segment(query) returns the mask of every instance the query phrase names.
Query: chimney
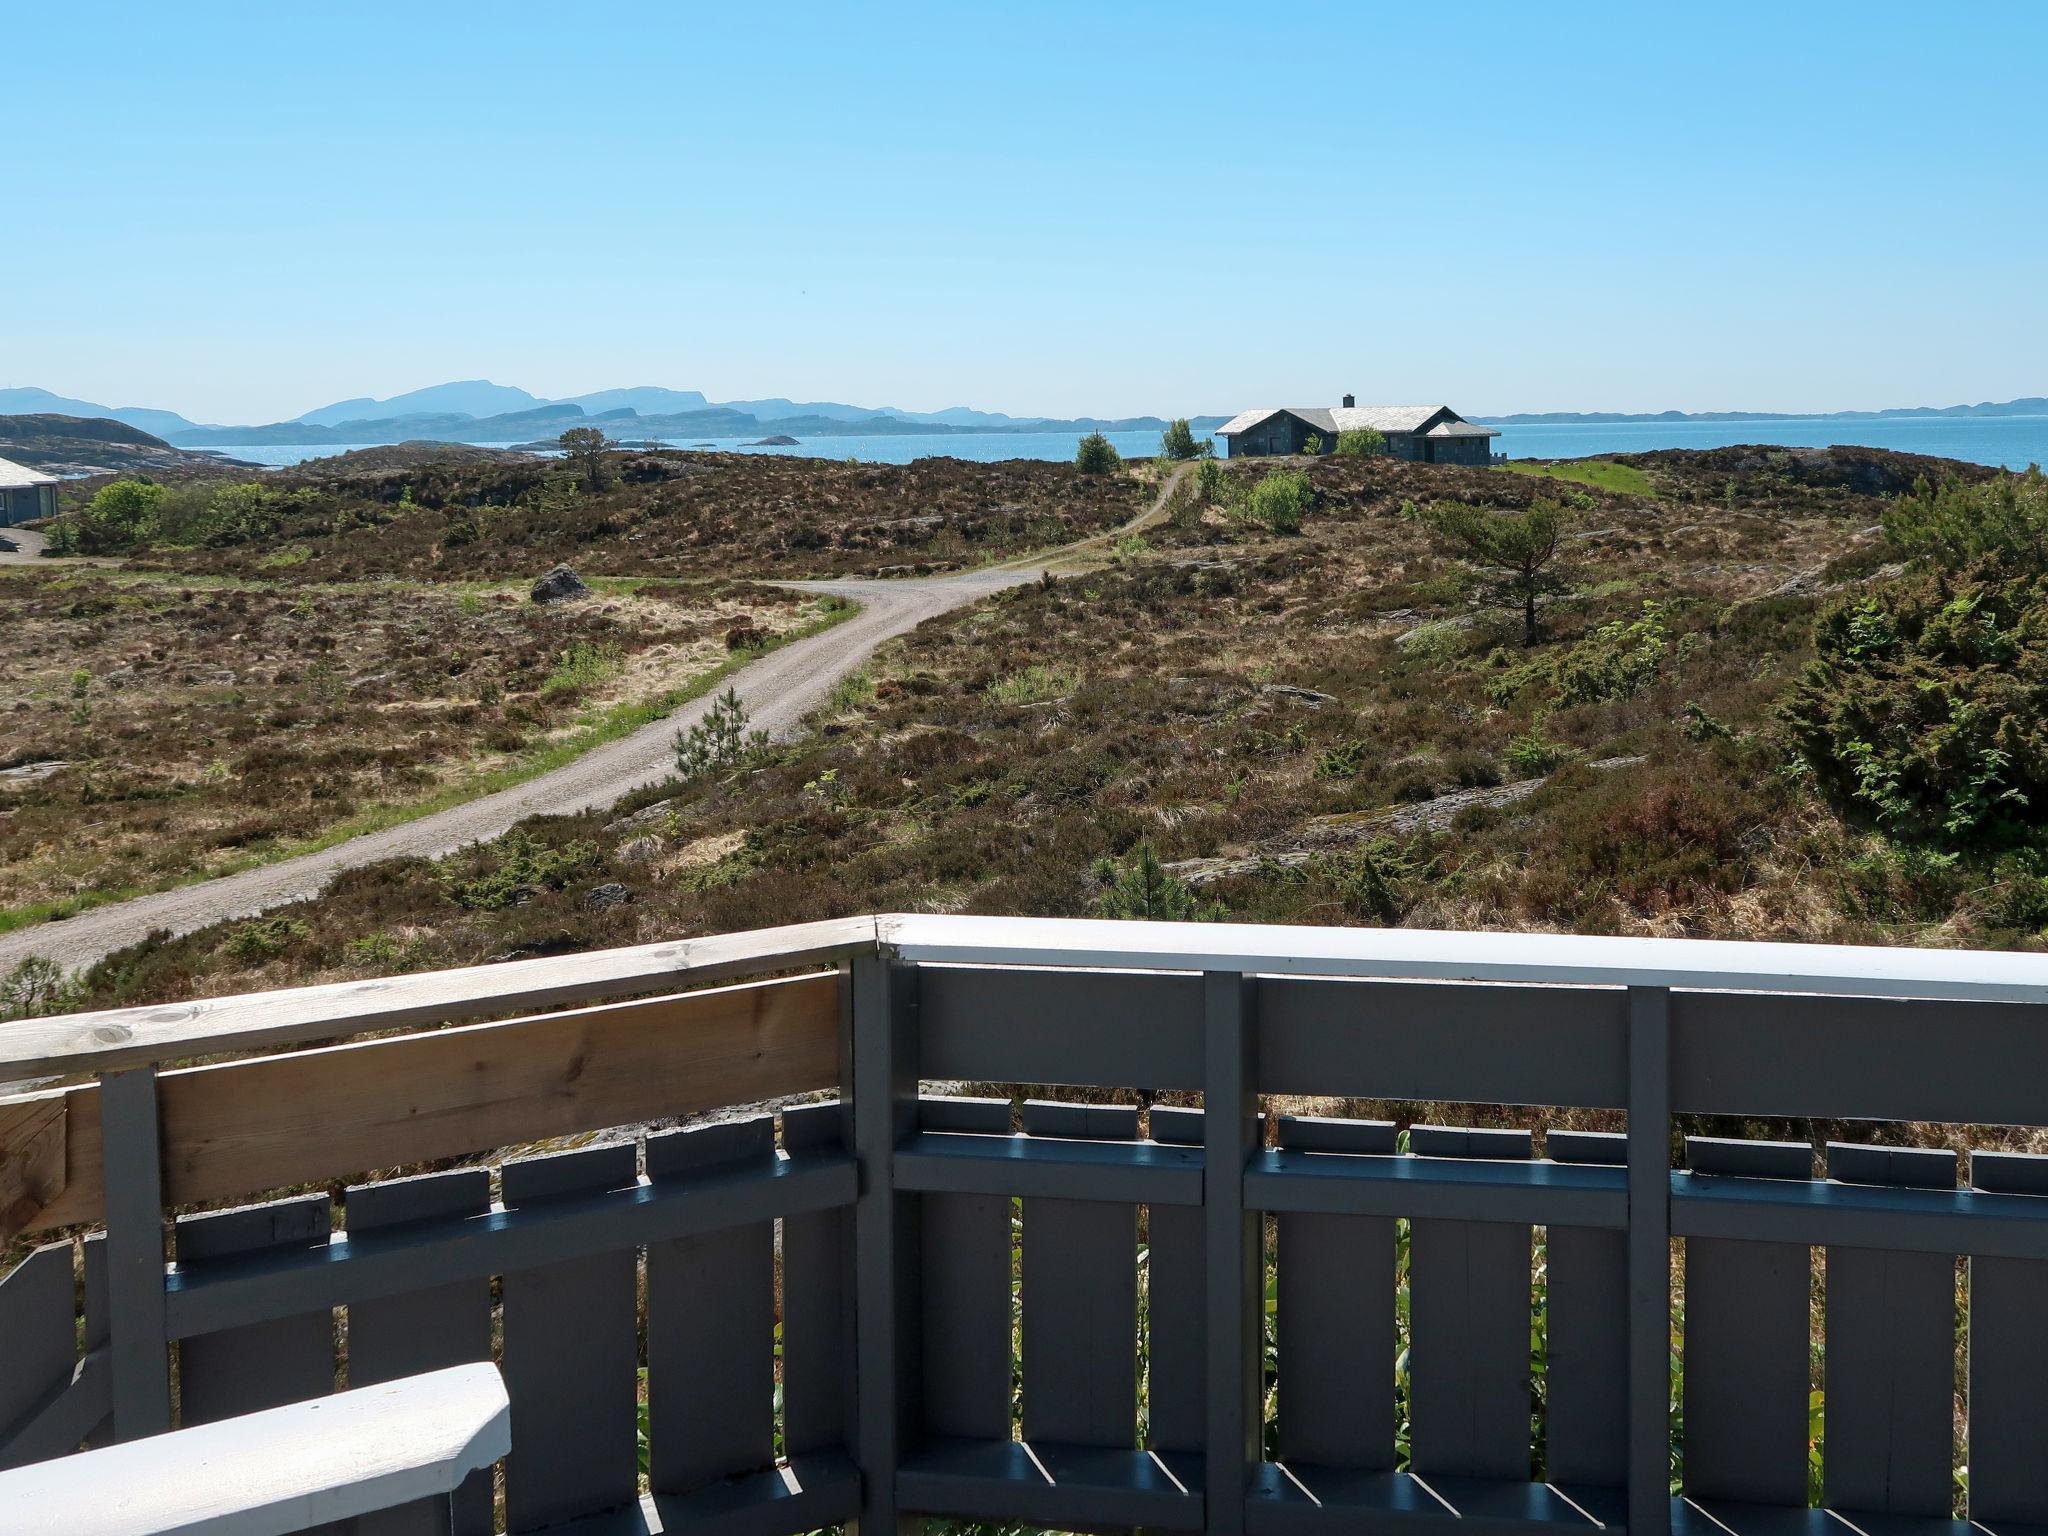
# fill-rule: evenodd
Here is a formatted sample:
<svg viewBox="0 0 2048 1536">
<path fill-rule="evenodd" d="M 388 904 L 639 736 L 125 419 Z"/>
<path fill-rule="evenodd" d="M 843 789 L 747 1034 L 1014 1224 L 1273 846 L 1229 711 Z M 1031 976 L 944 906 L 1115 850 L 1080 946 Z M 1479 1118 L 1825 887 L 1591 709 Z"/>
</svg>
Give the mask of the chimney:
<svg viewBox="0 0 2048 1536">
<path fill-rule="evenodd" d="M 1342 398 L 1342 407 L 1348 409 L 1355 407 L 1355 397 L 1351 394 L 1347 393 Z"/>
</svg>

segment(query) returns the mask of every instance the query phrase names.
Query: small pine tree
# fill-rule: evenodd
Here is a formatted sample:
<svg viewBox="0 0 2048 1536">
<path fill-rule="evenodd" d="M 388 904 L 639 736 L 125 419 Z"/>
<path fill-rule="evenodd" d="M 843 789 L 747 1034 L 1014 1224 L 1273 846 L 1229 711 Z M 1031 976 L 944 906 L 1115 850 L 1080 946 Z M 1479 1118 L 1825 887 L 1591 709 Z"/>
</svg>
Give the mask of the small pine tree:
<svg viewBox="0 0 2048 1536">
<path fill-rule="evenodd" d="M 84 989 L 56 963 L 40 955 L 30 955 L 23 958 L 0 982 L 0 1019 L 33 1018 L 72 1011 L 81 1004 Z"/>
<path fill-rule="evenodd" d="M 1468 561 L 1497 573 L 1496 598 L 1522 609 L 1525 646 L 1534 646 L 1540 637 L 1537 597 L 1561 585 L 1550 567 L 1561 550 L 1572 514 L 1558 501 L 1539 499 L 1524 511 L 1501 511 L 1465 503 L 1442 503 L 1425 514 L 1432 527 L 1458 547 Z"/>
<path fill-rule="evenodd" d="M 730 766 L 751 750 L 767 743 L 767 732 L 747 729 L 748 714 L 736 691 L 729 687 L 714 700 L 707 715 L 697 723 L 676 734 L 673 742 L 678 775 L 689 779 Z"/>
<path fill-rule="evenodd" d="M 1227 915 L 1222 903 L 1204 903 L 1185 881 L 1165 871 L 1149 841 L 1140 843 L 1122 864 L 1103 857 L 1096 862 L 1091 873 L 1105 887 L 1097 903 L 1098 915 L 1111 919 L 1169 921 L 1213 921 Z"/>
<path fill-rule="evenodd" d="M 1115 448 L 1100 431 L 1088 434 L 1079 442 L 1075 461 L 1077 469 L 1084 474 L 1113 474 L 1120 468 L 1121 460 Z"/>
<path fill-rule="evenodd" d="M 1176 418 L 1162 434 L 1161 447 L 1162 456 L 1172 461 L 1187 461 L 1198 457 L 1199 451 L 1189 420 L 1185 418 Z"/>
</svg>

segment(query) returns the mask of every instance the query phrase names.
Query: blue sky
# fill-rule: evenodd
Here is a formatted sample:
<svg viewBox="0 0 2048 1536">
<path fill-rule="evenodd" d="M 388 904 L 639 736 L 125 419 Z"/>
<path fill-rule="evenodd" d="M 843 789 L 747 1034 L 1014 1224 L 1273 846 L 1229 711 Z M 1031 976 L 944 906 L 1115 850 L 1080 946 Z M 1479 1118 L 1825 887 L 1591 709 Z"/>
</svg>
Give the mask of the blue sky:
<svg viewBox="0 0 2048 1536">
<path fill-rule="evenodd" d="M 1258 403 L 1442 398 L 1471 413 L 1532 409 L 1860 408 L 2048 394 L 2048 114 L 2039 107 L 2048 5 L 1792 5 L 835 5 L 527 4 L 190 4 L 13 7 L 6 20 L 10 234 L 0 241 L 0 381 L 219 421 L 276 420 L 338 398 L 482 376 L 550 395 L 653 382 L 729 398 L 778 394 L 930 409 L 960 403 L 1033 414 L 1227 411 Z"/>
</svg>

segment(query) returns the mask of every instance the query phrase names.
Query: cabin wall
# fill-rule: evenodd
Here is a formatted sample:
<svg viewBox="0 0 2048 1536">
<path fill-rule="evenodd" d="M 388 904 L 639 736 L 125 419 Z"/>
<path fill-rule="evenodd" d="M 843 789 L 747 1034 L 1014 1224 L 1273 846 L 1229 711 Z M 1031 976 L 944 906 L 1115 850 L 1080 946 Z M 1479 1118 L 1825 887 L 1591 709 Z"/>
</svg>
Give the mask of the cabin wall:
<svg viewBox="0 0 2048 1536">
<path fill-rule="evenodd" d="M 1492 439 L 1480 437 L 1455 438 L 1426 440 L 1429 445 L 1429 461 L 1442 464 L 1473 465 L 1485 465 L 1490 462 Z"/>
<path fill-rule="evenodd" d="M 56 514 L 56 487 L 52 485 L 21 487 L 0 487 L 0 526 L 11 526 L 35 519 L 51 517 Z"/>
<path fill-rule="evenodd" d="M 1283 414 L 1269 419 L 1229 442 L 1229 457 L 1297 455 L 1305 451 L 1306 438 L 1315 430 L 1297 417 Z M 1333 446 L 1334 436 L 1330 434 L 1316 434 L 1324 437 L 1323 450 L 1327 451 Z"/>
</svg>

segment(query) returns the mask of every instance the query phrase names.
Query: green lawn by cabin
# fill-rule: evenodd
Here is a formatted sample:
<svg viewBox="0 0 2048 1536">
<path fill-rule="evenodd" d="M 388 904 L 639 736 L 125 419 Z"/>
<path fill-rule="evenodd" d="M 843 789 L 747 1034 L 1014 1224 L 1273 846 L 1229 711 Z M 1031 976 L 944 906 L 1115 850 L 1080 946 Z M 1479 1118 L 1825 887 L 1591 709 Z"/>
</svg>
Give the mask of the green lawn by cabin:
<svg viewBox="0 0 2048 1536">
<path fill-rule="evenodd" d="M 1580 460 L 1556 463 L 1512 462 L 1496 466 L 1511 473 L 1569 481 L 1613 493 L 1648 496 L 1654 494 L 1654 485 L 1646 473 L 1632 466 L 1601 460 Z"/>
</svg>

